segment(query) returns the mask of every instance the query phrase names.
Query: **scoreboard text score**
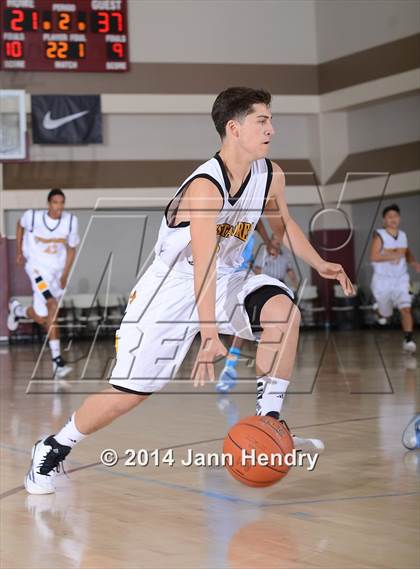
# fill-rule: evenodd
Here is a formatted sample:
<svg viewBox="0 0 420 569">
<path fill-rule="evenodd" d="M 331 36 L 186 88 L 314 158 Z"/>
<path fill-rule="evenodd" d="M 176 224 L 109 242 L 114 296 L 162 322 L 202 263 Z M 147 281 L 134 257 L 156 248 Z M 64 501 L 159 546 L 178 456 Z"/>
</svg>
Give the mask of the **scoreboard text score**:
<svg viewBox="0 0 420 569">
<path fill-rule="evenodd" d="M 3 70 L 41 71 L 58 70 L 85 71 L 128 71 L 127 0 L 0 0 L 1 50 L 0 65 Z"/>
</svg>

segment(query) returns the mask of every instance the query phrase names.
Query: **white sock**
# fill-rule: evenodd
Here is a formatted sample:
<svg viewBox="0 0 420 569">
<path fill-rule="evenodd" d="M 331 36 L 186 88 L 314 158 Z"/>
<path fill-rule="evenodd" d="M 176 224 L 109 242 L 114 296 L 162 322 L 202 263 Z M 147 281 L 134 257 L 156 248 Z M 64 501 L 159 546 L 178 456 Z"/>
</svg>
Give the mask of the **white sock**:
<svg viewBox="0 0 420 569">
<path fill-rule="evenodd" d="M 278 419 L 279 418 L 285 395 L 290 382 L 284 379 L 267 376 L 263 376 L 257 379 L 257 397 L 256 414 L 264 416 L 269 414 Z"/>
<path fill-rule="evenodd" d="M 83 434 L 79 432 L 75 424 L 75 414 L 74 412 L 65 425 L 54 437 L 54 438 L 59 444 L 71 447 L 74 447 L 77 443 L 81 441 L 88 436 Z"/>
<path fill-rule="evenodd" d="M 14 309 L 13 311 L 15 316 L 19 318 L 23 318 L 27 316 L 26 312 L 28 307 L 23 307 L 21 304 L 17 304 Z"/>
<path fill-rule="evenodd" d="M 51 351 L 52 357 L 52 359 L 54 359 L 59 356 L 60 356 L 60 340 L 56 339 L 57 340 L 50 340 L 49 342 L 49 346 Z"/>
</svg>

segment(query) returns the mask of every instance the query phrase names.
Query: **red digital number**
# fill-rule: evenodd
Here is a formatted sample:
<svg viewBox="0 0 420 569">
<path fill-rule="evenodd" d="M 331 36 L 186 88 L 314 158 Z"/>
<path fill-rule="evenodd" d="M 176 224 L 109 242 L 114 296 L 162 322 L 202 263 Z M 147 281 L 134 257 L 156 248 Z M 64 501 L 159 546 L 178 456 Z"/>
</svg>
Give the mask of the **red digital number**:
<svg viewBox="0 0 420 569">
<path fill-rule="evenodd" d="M 103 33 L 108 33 L 110 30 L 110 16 L 108 12 L 104 11 L 98 11 L 98 32 Z"/>
<path fill-rule="evenodd" d="M 6 57 L 11 58 L 19 59 L 23 57 L 23 47 L 21 42 L 19 41 L 14 40 L 12 41 L 6 41 L 5 44 Z"/>
<path fill-rule="evenodd" d="M 38 12 L 34 11 L 32 13 L 32 28 L 34 31 L 39 29 L 39 17 Z"/>
<path fill-rule="evenodd" d="M 17 9 L 13 9 L 12 11 L 13 17 L 10 22 L 10 28 L 14 31 L 23 31 L 23 27 L 22 23 L 24 22 L 24 14 L 23 10 Z"/>
<path fill-rule="evenodd" d="M 117 19 L 117 30 L 118 32 L 122 32 L 123 30 L 123 20 L 121 12 L 111 12 L 111 16 Z"/>
<path fill-rule="evenodd" d="M 124 45 L 121 43 L 113 43 L 112 46 L 112 50 L 119 58 L 123 59 L 124 57 Z"/>
</svg>

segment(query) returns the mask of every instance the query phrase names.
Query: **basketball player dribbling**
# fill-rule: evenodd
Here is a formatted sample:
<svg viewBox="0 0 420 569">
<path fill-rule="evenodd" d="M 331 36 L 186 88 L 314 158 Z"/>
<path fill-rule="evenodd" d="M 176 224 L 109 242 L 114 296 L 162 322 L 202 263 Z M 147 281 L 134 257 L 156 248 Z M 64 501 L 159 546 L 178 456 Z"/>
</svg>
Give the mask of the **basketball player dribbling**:
<svg viewBox="0 0 420 569">
<path fill-rule="evenodd" d="M 16 238 L 16 262 L 19 266 L 25 263 L 25 270 L 30 280 L 33 291 L 33 306 L 23 307 L 17 299 L 10 299 L 9 304 L 8 328 L 12 331 L 17 329 L 22 318 L 30 318 L 43 327 L 47 332 L 51 352 L 54 378 L 62 378 L 68 375 L 72 368 L 66 364 L 61 355 L 59 328 L 56 324 L 57 309 L 59 300 L 63 294 L 74 259 L 79 241 L 77 217 L 73 214 L 64 211 L 65 203 L 64 193 L 59 189 L 52 189 L 48 195 L 48 210 L 27 210 L 17 223 Z"/>
<path fill-rule="evenodd" d="M 404 336 L 402 346 L 403 350 L 409 353 L 413 353 L 417 350 L 413 335 L 413 317 L 411 311 L 412 296 L 409 291 L 410 284 L 407 264 L 412 265 L 416 272 L 420 272 L 420 264 L 415 259 L 409 248 L 406 233 L 399 228 L 400 222 L 400 211 L 398 205 L 393 204 L 384 208 L 382 215 L 383 219 L 383 228 L 376 229 L 373 237 L 370 254 L 373 270 L 371 288 L 377 304 L 379 315 L 379 323 L 384 324 L 392 315 L 394 307 L 399 309 L 401 317 L 401 324 Z"/>
<path fill-rule="evenodd" d="M 59 432 L 37 442 L 33 448 L 31 465 L 25 479 L 27 492 L 40 494 L 55 492 L 54 480 L 64 460 L 74 445 L 145 401 L 152 394 L 160 390 L 174 377 L 198 332 L 201 342 L 192 372 L 193 385 L 204 385 L 206 379 L 214 380 L 214 360 L 227 354 L 218 334 L 236 335 L 254 341 L 253 331 L 262 329 L 256 357 L 257 387 L 257 414 L 279 418 L 295 360 L 299 329 L 299 311 L 293 300 L 293 293 L 281 282 L 265 275 L 236 270 L 242 262 L 242 252 L 263 211 L 269 222 L 274 236 L 281 235 L 286 227 L 285 244 L 326 279 L 337 279 L 347 295 L 353 292 L 352 284 L 340 265 L 324 261 L 313 248 L 289 213 L 285 200 L 284 175 L 279 166 L 266 158 L 274 132 L 270 109 L 271 95 L 265 91 L 240 87 L 228 89 L 219 94 L 213 106 L 212 117 L 222 141 L 220 152 L 199 167 L 186 179 L 166 209 L 155 248 L 155 261 L 134 287 L 117 336 L 116 363 L 110 378 L 111 389 L 89 396 Z M 305 439 L 294 436 L 295 449 L 319 453 L 324 444 L 316 439 Z"/>
</svg>

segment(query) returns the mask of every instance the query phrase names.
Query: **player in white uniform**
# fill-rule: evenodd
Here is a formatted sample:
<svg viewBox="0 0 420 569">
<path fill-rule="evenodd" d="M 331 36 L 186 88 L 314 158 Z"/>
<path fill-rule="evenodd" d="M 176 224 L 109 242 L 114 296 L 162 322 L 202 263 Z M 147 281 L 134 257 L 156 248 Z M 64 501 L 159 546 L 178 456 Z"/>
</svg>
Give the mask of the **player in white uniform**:
<svg viewBox="0 0 420 569">
<path fill-rule="evenodd" d="M 31 282 L 33 293 L 33 305 L 25 308 L 15 299 L 10 299 L 9 306 L 8 326 L 11 331 L 16 330 L 22 318 L 31 318 L 47 330 L 53 365 L 53 377 L 63 378 L 73 369 L 65 363 L 61 355 L 59 329 L 56 325 L 58 302 L 64 291 L 79 241 L 77 217 L 73 214 L 64 211 L 65 201 L 64 193 L 59 189 L 52 189 L 48 195 L 48 210 L 27 210 L 17 223 L 16 242 L 16 261 L 18 265 L 22 265 L 26 258 L 25 270 Z"/>
<path fill-rule="evenodd" d="M 299 312 L 293 301 L 293 293 L 282 283 L 265 275 L 257 275 L 235 270 L 242 262 L 242 252 L 264 209 L 274 235 L 282 234 L 285 226 L 294 251 L 324 277 L 338 280 L 348 295 L 354 290 L 341 265 L 324 261 L 312 247 L 301 230 L 289 214 L 284 195 L 284 175 L 279 167 L 266 159 L 273 131 L 270 109 L 271 95 L 265 91 L 239 87 L 226 90 L 217 97 L 212 110 L 213 121 L 222 139 L 221 151 L 190 175 L 167 206 L 156 245 L 154 262 L 134 287 L 119 331 L 116 363 L 110 379 L 111 389 L 89 396 L 58 433 L 36 443 L 33 449 L 31 465 L 25 480 L 26 489 L 31 493 L 54 493 L 54 479 L 62 462 L 75 444 L 130 410 L 164 387 L 175 375 L 198 332 L 202 337 L 192 374 L 195 385 L 204 385 L 206 379 L 214 380 L 214 360 L 227 354 L 218 334 L 236 335 L 253 341 L 255 329 L 262 329 L 257 355 L 257 413 L 279 418 L 284 396 L 288 386 L 295 358 L 299 328 Z M 320 440 L 294 437 L 295 448 L 310 451 L 322 451 L 323 445 Z"/>
<path fill-rule="evenodd" d="M 413 354 L 416 350 L 416 345 L 413 339 L 413 319 L 411 311 L 411 305 L 412 299 L 409 290 L 409 274 L 407 268 L 407 263 L 413 266 L 418 273 L 420 270 L 420 266 L 409 249 L 406 233 L 399 228 L 400 222 L 400 211 L 398 205 L 394 204 L 385 208 L 382 213 L 384 226 L 376 230 L 373 237 L 370 254 L 373 270 L 371 289 L 376 300 L 381 323 L 386 323 L 386 319 L 392 316 L 394 307 L 399 309 L 401 316 L 401 323 L 404 334 L 403 349 Z"/>
</svg>

